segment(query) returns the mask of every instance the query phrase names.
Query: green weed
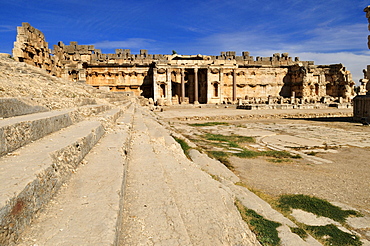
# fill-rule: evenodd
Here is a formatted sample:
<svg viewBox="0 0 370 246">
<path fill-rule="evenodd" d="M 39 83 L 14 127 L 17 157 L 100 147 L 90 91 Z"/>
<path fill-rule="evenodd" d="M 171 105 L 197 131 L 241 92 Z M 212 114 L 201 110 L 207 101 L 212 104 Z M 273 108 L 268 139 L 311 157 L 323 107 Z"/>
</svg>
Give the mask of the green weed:
<svg viewBox="0 0 370 246">
<path fill-rule="evenodd" d="M 204 126 L 208 126 L 223 125 L 229 125 L 228 123 L 224 122 L 206 122 L 204 123 L 200 123 L 188 124 L 191 126 L 200 127 Z"/>
<path fill-rule="evenodd" d="M 291 160 L 289 159 L 283 158 L 285 159 L 268 159 L 267 161 L 274 163 L 278 163 L 291 162 Z"/>
<path fill-rule="evenodd" d="M 231 163 L 228 158 L 229 156 L 229 154 L 225 152 L 221 151 L 209 151 L 207 152 L 209 156 L 219 161 L 225 165 L 225 166 L 231 170 L 235 169 L 234 168 L 234 167 Z"/>
<path fill-rule="evenodd" d="M 232 154 L 240 158 L 255 158 L 259 156 L 260 156 L 260 152 L 248 150 L 245 150 L 239 153 L 236 153 Z"/>
<path fill-rule="evenodd" d="M 314 156 L 318 153 L 316 152 L 313 151 L 306 153 L 307 155 Z"/>
<path fill-rule="evenodd" d="M 254 143 L 255 141 L 256 140 L 252 137 L 243 136 L 233 135 L 228 136 L 219 134 L 214 134 L 208 133 L 203 136 L 207 140 L 224 142 L 229 142 L 244 143 L 242 142 Z"/>
<path fill-rule="evenodd" d="M 301 228 L 299 227 L 290 227 L 290 230 L 294 233 L 296 234 L 303 239 L 306 239 L 308 236 L 307 232 Z"/>
<path fill-rule="evenodd" d="M 279 158 L 293 158 L 298 159 L 296 158 L 301 158 L 301 156 L 297 155 L 293 155 L 290 153 L 286 151 L 279 151 L 272 150 L 268 151 L 262 151 L 261 154 L 262 155 L 270 157 Z"/>
<path fill-rule="evenodd" d="M 189 151 L 191 148 L 186 142 L 185 140 L 172 136 L 175 140 L 177 142 L 178 142 L 183 150 L 184 154 L 188 157 L 186 158 L 189 158 L 190 160 Z"/>
<path fill-rule="evenodd" d="M 362 243 L 359 238 L 358 236 L 354 235 L 344 232 L 336 227 L 335 225 L 331 224 L 330 225 L 322 226 L 305 226 L 305 229 L 309 231 L 313 236 L 319 240 L 325 244 L 323 245 L 342 246 L 358 246 L 362 245 Z"/>
<path fill-rule="evenodd" d="M 282 224 L 276 222 L 265 219 L 264 217 L 256 213 L 254 210 L 248 209 L 242 205 L 240 201 L 236 201 L 235 203 L 244 221 L 248 224 L 250 228 L 256 235 L 258 240 L 262 245 L 271 246 L 276 246 L 280 245 L 280 238 L 278 237 L 278 233 L 276 228 Z"/>
<path fill-rule="evenodd" d="M 283 195 L 279 198 L 278 203 L 279 201 L 279 206 L 282 210 L 289 211 L 293 208 L 294 209 L 299 209 L 315 214 L 319 216 L 323 216 L 334 220 L 341 223 L 344 223 L 347 217 L 351 215 L 357 216 L 361 216 L 359 213 L 353 210 L 343 210 L 339 207 L 333 205 L 325 200 L 310 196 L 300 194 L 298 195 Z"/>
</svg>

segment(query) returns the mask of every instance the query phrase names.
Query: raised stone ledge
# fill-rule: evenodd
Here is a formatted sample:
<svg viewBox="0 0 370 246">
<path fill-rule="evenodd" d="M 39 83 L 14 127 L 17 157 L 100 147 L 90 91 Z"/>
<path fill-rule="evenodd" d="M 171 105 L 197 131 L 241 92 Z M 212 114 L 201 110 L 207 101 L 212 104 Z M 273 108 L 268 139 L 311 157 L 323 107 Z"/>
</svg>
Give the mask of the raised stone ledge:
<svg viewBox="0 0 370 246">
<path fill-rule="evenodd" d="M 7 154 L 31 142 L 41 138 L 49 134 L 71 125 L 76 122 L 78 122 L 87 117 L 96 115 L 109 109 L 110 107 L 106 105 L 90 105 L 77 108 L 58 111 L 45 112 L 5 119 L 0 122 L 0 156 Z"/>
<path fill-rule="evenodd" d="M 60 132 L 55 133 L 41 140 L 28 145 L 12 156 L 1 157 L 0 162 L 2 169 L 0 173 L 0 245 L 7 245 L 17 240 L 24 227 L 28 225 L 37 211 L 50 200 L 77 167 L 80 162 L 83 158 L 104 134 L 103 126 L 97 121 L 84 121 L 70 127 Z"/>
<path fill-rule="evenodd" d="M 49 110 L 45 107 L 38 105 L 36 105 L 28 99 L 10 98 L 0 98 L 0 116 L 1 118 L 5 118 L 23 115 L 35 113 L 48 111 Z"/>
</svg>

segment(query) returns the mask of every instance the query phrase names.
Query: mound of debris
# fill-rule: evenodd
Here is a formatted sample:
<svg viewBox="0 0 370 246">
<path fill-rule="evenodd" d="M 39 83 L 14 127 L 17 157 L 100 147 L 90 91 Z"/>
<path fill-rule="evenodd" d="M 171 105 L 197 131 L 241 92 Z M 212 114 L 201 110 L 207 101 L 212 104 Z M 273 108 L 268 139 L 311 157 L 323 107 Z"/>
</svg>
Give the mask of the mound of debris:
<svg viewBox="0 0 370 246">
<path fill-rule="evenodd" d="M 40 68 L 35 67 L 27 64 L 15 61 L 7 54 L 2 54 L 0 57 L 0 98 L 17 98 L 22 100 L 26 100 L 28 104 L 32 104 L 46 107 L 50 109 L 64 108 L 86 104 L 91 104 L 94 99 L 93 93 L 95 90 L 90 86 L 80 83 L 76 83 L 60 78 L 55 77 L 50 75 Z"/>
</svg>

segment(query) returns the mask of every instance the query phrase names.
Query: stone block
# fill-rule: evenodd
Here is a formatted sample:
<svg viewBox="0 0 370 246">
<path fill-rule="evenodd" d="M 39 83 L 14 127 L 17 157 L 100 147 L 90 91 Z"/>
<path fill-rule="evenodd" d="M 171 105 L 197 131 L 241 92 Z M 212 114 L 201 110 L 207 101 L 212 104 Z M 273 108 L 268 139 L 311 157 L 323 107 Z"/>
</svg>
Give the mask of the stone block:
<svg viewBox="0 0 370 246">
<path fill-rule="evenodd" d="M 148 50 L 142 49 L 140 51 L 140 55 L 144 56 L 145 58 L 148 54 Z"/>
</svg>

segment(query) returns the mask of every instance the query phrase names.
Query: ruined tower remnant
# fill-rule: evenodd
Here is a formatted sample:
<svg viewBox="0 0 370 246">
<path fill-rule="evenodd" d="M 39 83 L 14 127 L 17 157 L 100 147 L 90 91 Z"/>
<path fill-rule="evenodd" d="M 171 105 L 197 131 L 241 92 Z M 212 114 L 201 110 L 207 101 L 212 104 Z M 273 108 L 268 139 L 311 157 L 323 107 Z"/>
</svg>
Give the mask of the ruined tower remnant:
<svg viewBox="0 0 370 246">
<path fill-rule="evenodd" d="M 79 45 L 76 41 L 66 45 L 61 42 L 54 46 L 53 55 L 51 55 L 43 34 L 38 30 L 32 27 L 27 22 L 18 28 L 17 41 L 14 45 L 13 54 L 16 59 L 45 69 L 54 75 L 76 82 L 84 82 L 97 88 L 109 91 L 121 91 L 130 92 L 136 95 L 151 98 L 160 105 L 210 103 L 294 103 L 309 103 L 337 101 L 342 102 L 351 102 L 354 95 L 354 84 L 351 74 L 342 64 L 324 65 L 314 65 L 314 61 L 302 61 L 297 57 L 292 59 L 287 52 L 282 54 L 276 53 L 269 57 L 256 57 L 250 56 L 249 52 L 242 52 L 241 56 L 237 55 L 235 51 L 226 51 L 217 56 L 195 55 L 178 55 L 149 54 L 147 50 L 140 50 L 140 54 L 132 54 L 129 49 L 117 49 L 114 54 L 104 54 L 92 45 Z"/>
<path fill-rule="evenodd" d="M 353 103 L 353 108 L 354 120 L 359 121 L 367 121 L 367 123 L 370 119 L 370 83 L 368 83 L 370 78 L 370 65 L 367 65 L 367 69 L 363 70 L 364 74 L 364 78 L 360 80 L 361 84 L 360 87 L 360 91 L 359 95 L 354 98 Z M 365 13 L 366 11 L 366 17 L 368 20 L 369 25 L 368 26 L 369 32 L 370 30 L 370 6 L 367 6 L 364 10 Z M 370 50 L 370 35 L 368 35 L 368 47 Z"/>
<path fill-rule="evenodd" d="M 60 77 L 62 69 L 61 65 L 60 60 L 51 56 L 51 52 L 46 41 L 43 33 L 39 30 L 33 27 L 28 23 L 22 23 L 22 26 L 17 27 L 17 35 L 16 39 L 12 53 L 14 58 L 18 61 L 22 62 L 39 67 L 45 70 L 51 74 Z"/>
</svg>

